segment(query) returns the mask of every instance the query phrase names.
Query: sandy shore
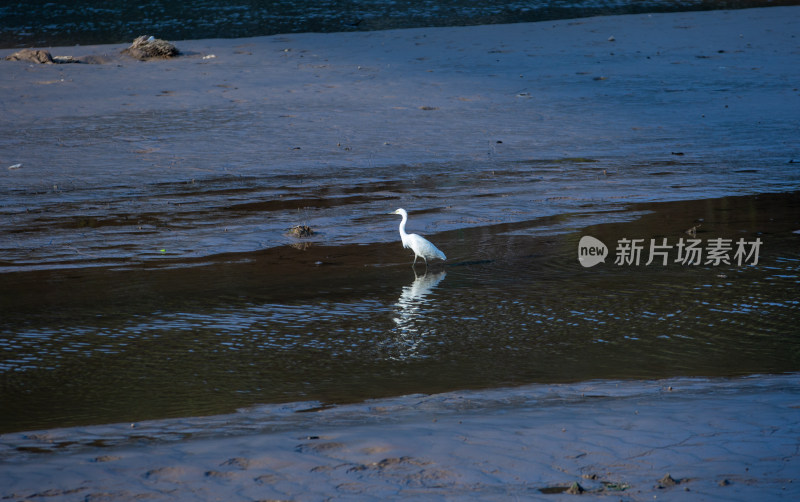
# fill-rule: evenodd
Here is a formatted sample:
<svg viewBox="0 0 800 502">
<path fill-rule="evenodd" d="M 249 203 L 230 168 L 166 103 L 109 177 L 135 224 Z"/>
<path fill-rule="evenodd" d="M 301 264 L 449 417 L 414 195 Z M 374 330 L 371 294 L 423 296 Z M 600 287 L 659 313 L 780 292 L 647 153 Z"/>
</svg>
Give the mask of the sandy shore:
<svg viewBox="0 0 800 502">
<path fill-rule="evenodd" d="M 262 173 L 265 167 L 290 171 L 306 164 L 375 166 L 398 163 L 485 159 L 489 148 L 495 159 L 524 159 L 586 154 L 619 154 L 620 144 L 633 149 L 637 144 L 689 154 L 708 148 L 707 155 L 729 147 L 748 157 L 757 142 L 761 157 L 776 155 L 783 163 L 790 159 L 752 125 L 762 121 L 775 137 L 794 123 L 798 90 L 792 82 L 797 76 L 796 35 L 800 21 L 800 7 L 606 17 L 524 24 L 329 34 L 301 34 L 243 39 L 173 41 L 185 56 L 166 61 L 141 62 L 119 55 L 126 45 L 49 48 L 53 56 L 93 57 L 104 64 L 34 65 L 22 62 L 0 61 L 4 143 L 0 155 L 0 164 L 23 163 L 24 167 L 2 175 L 19 187 L 37 184 L 50 159 L 68 156 L 56 170 L 45 172 L 55 182 L 78 187 L 147 176 L 159 181 L 211 175 Z M 108 157 L 111 153 L 121 170 L 108 177 Z M 84 130 L 71 141 L 68 127 Z M 192 134 L 187 139 L 178 134 L 190 124 Z M 13 50 L 0 50 L 0 58 L 12 54 Z"/>
<path fill-rule="evenodd" d="M 3 500 L 297 500 L 410 498 L 456 500 L 560 500 L 573 496 L 564 490 L 577 483 L 584 496 L 600 496 L 614 500 L 796 500 L 799 496 L 800 381 L 796 375 L 721 380 L 683 379 L 649 382 L 595 382 L 408 397 L 314 410 L 313 403 L 257 408 L 226 416 L 1 436 L 0 494 Z"/>
</svg>

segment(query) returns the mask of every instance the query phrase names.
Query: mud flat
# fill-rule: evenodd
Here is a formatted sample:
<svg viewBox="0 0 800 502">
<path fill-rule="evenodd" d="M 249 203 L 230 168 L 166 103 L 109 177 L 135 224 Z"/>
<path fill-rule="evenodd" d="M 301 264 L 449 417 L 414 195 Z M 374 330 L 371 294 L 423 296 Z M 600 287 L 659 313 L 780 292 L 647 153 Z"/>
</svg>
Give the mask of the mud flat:
<svg viewBox="0 0 800 502">
<path fill-rule="evenodd" d="M 3 198 L 0 251 L 1 270 L 141 263 L 164 258 L 194 258 L 287 245 L 286 229 L 302 224 L 320 230 L 313 242 L 329 245 L 394 241 L 394 229 L 380 216 L 400 206 L 424 216 L 416 229 L 431 233 L 497 223 L 512 223 L 574 211 L 602 211 L 630 202 L 694 199 L 793 190 L 798 186 L 796 130 L 800 129 L 800 57 L 796 49 L 800 7 L 778 7 L 735 11 L 619 16 L 525 24 L 327 34 L 303 34 L 232 40 L 174 41 L 182 57 L 144 62 L 120 55 L 127 45 L 49 48 L 54 57 L 92 58 L 105 64 L 35 64 L 18 61 L 1 61 L 0 194 Z"/>
<path fill-rule="evenodd" d="M 397 498 L 503 500 L 516 496 L 528 500 L 568 500 L 574 495 L 630 500 L 796 500 L 800 493 L 798 454 L 800 390 L 798 375 L 749 377 L 729 380 L 687 379 L 635 382 L 598 381 L 573 384 L 411 396 L 324 409 L 312 403 L 253 408 L 225 416 L 13 434 L 0 436 L 0 493 L 4 500 L 319 500 L 331 497 L 362 500 Z"/>
</svg>

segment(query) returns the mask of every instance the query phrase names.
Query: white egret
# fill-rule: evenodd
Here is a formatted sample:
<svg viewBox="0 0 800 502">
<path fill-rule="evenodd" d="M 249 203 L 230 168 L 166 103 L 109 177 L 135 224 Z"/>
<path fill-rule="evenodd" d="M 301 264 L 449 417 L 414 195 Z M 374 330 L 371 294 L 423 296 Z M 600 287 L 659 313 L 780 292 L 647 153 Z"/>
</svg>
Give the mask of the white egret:
<svg viewBox="0 0 800 502">
<path fill-rule="evenodd" d="M 433 259 L 437 258 L 442 260 L 446 260 L 445 254 L 429 241 L 421 236 L 416 234 L 408 234 L 405 230 L 405 226 L 407 222 L 408 216 L 407 212 L 400 207 L 391 214 L 398 214 L 402 216 L 402 220 L 399 226 L 399 231 L 402 243 L 404 248 L 409 248 L 414 252 L 415 256 L 412 266 L 414 266 L 418 257 L 423 258 L 427 268 L 427 259 Z"/>
</svg>

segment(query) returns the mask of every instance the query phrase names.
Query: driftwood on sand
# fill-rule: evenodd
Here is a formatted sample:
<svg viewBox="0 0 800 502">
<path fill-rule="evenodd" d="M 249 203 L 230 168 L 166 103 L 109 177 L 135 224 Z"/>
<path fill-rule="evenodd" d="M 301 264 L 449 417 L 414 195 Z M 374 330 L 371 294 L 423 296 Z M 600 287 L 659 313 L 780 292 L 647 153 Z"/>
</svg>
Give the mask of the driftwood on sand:
<svg viewBox="0 0 800 502">
<path fill-rule="evenodd" d="M 82 62 L 82 61 L 71 56 L 53 56 L 49 51 L 34 49 L 23 49 L 6 57 L 5 59 L 11 61 L 26 61 L 41 64 L 53 64 L 76 63 Z"/>
<path fill-rule="evenodd" d="M 180 52 L 175 45 L 167 41 L 144 35 L 136 38 L 130 46 L 122 50 L 121 54 L 143 61 L 154 59 L 165 59 L 178 56 Z M 53 56 L 48 50 L 34 49 L 23 49 L 4 58 L 10 61 L 23 61 L 41 64 L 90 63 L 98 63 L 107 62 L 108 57 L 100 56 L 87 56 L 78 58 L 71 56 Z"/>
</svg>

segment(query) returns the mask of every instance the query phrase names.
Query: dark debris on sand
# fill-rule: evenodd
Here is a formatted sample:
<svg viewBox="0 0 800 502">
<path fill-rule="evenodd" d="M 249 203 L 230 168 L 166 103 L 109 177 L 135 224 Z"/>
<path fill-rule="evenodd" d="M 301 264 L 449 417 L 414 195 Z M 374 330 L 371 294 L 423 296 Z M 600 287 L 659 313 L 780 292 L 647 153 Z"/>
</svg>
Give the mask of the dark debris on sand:
<svg viewBox="0 0 800 502">
<path fill-rule="evenodd" d="M 5 59 L 11 61 L 22 61 L 31 62 L 39 64 L 55 64 L 78 63 L 85 62 L 80 59 L 72 56 L 53 56 L 49 51 L 36 49 L 23 49 L 6 57 Z"/>
<path fill-rule="evenodd" d="M 141 60 L 160 59 L 165 59 L 178 56 L 180 52 L 175 45 L 167 41 L 149 36 L 143 35 L 136 38 L 130 46 L 122 51 L 122 54 Z"/>
<path fill-rule="evenodd" d="M 682 480 L 673 478 L 668 472 L 664 477 L 659 480 L 656 486 L 659 489 L 663 489 L 672 487 L 680 484 Z"/>
<path fill-rule="evenodd" d="M 297 225 L 289 229 L 288 234 L 294 237 L 300 238 L 312 236 L 315 233 L 313 229 L 308 226 L 304 225 Z"/>
</svg>

